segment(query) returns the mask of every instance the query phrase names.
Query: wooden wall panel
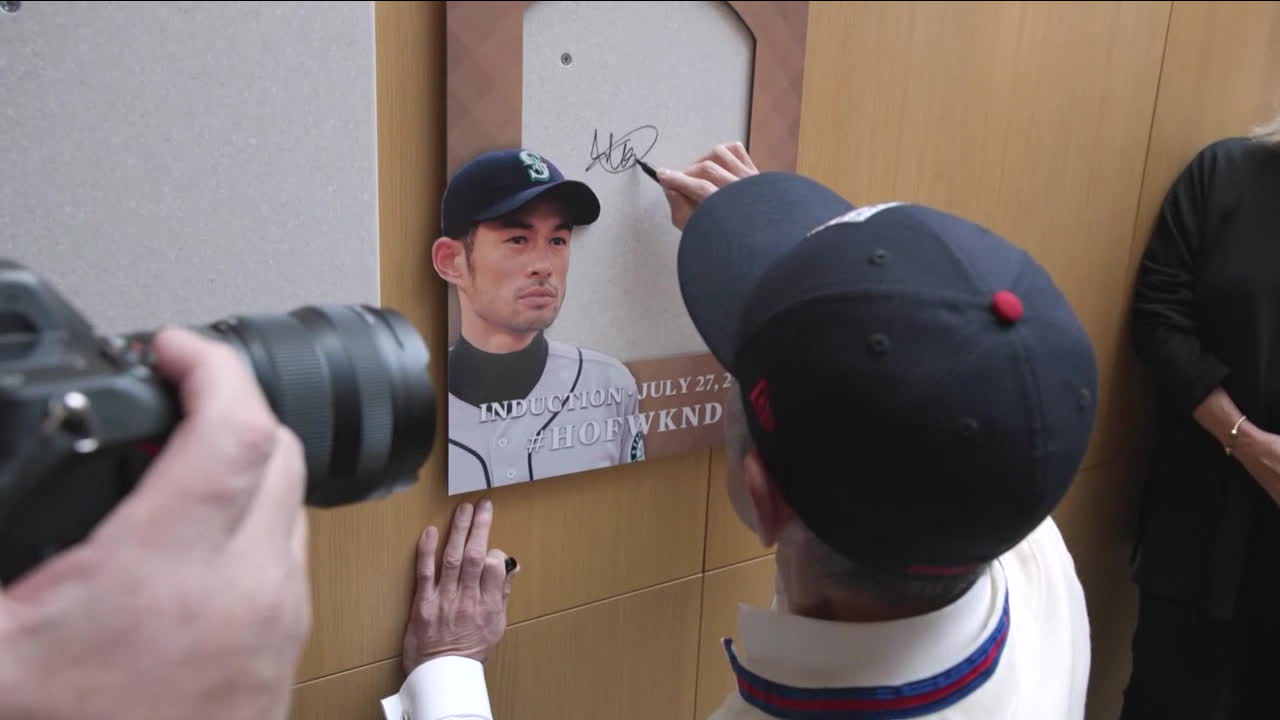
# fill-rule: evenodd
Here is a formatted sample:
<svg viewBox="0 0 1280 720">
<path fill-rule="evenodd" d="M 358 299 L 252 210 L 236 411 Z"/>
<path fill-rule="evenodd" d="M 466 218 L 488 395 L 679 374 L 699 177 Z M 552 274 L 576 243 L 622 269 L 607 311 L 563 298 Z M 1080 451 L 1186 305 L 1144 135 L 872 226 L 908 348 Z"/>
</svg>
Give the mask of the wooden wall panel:
<svg viewBox="0 0 1280 720">
<path fill-rule="evenodd" d="M 694 718 L 705 718 L 723 702 L 725 695 L 733 690 L 736 685 L 720 640 L 725 637 L 736 637 L 738 609 L 739 603 L 768 608 L 773 598 L 775 565 L 773 556 L 768 556 L 730 567 L 708 572 L 703 576 L 703 587 L 698 665 L 697 708 Z"/>
<path fill-rule="evenodd" d="M 694 710 L 702 579 L 696 576 L 509 627 L 499 649 L 485 666 L 494 717 L 527 720 L 597 720 L 603 718 L 690 718 Z M 291 720 L 382 720 L 378 700 L 399 690 L 404 678 L 398 657 L 302 684 L 295 689 Z"/>
<path fill-rule="evenodd" d="M 399 657 L 301 684 L 295 688 L 290 720 L 386 720 L 380 708 L 380 699 L 397 692 L 404 679 Z"/>
<path fill-rule="evenodd" d="M 743 561 L 768 555 L 772 549 L 763 547 L 758 538 L 738 518 L 727 495 L 725 468 L 725 454 L 722 448 L 713 452 L 710 469 L 704 569 L 709 570 L 739 563 Z"/>
<path fill-rule="evenodd" d="M 1124 290 L 1129 240 L 1135 213 L 1169 10 L 1166 2 L 1092 2 L 818 3 L 811 8 L 808 68 L 842 68 L 806 74 L 799 170 L 830 184 L 857 204 L 904 199 L 930 204 L 984 223 L 1034 254 L 1057 278 L 1096 343 L 1102 380 L 1102 412 L 1106 413 L 1119 324 L 1115 301 Z M 1116 452 L 1109 434 L 1095 434 L 1090 460 Z"/>
<path fill-rule="evenodd" d="M 512 486 L 489 495 L 495 502 L 495 524 L 491 544 L 508 549 L 519 560 L 522 570 L 508 609 L 513 623 L 699 573 L 703 556 L 707 466 L 706 453 L 648 462 L 645 466 L 620 466 L 594 475 L 560 479 L 545 484 Z M 302 663 L 301 680 L 396 656 L 412 592 L 415 545 L 418 534 L 429 522 L 445 530 L 453 505 L 445 500 L 443 486 L 417 486 L 403 497 L 319 516 L 312 524 L 314 629 Z"/>
<path fill-rule="evenodd" d="M 692 455 L 672 457 L 637 465 L 612 468 L 587 476 L 549 481 L 544 486 L 520 485 L 494 494 L 496 507 L 506 509 L 501 525 L 493 530 L 493 542 L 517 555 L 522 569 L 517 592 L 511 597 L 510 614 L 516 622 L 699 573 L 702 558 L 706 509 L 707 452 Z"/>
<path fill-rule="evenodd" d="M 438 226 L 438 199 L 443 189 L 443 7 L 441 3 L 376 3 L 382 304 L 402 310 L 427 336 L 438 397 L 436 449 L 413 488 L 378 502 L 311 513 L 311 562 L 315 626 L 298 672 L 302 681 L 397 656 L 412 589 L 416 537 L 429 522 L 445 529 L 456 502 L 478 500 L 481 495 L 447 497 L 444 482 L 444 427 L 445 287 L 431 269 L 427 250 Z M 504 487 L 490 492 L 496 511 L 492 542 L 517 556 L 523 569 L 509 608 L 513 623 L 699 573 L 703 561 L 709 451 L 537 483 Z"/>
<path fill-rule="evenodd" d="M 487 676 L 495 717 L 528 720 L 599 720 L 605 718 L 688 718 L 693 713 L 697 663 L 701 577 L 691 578 L 530 622 L 511 629 L 500 648 L 487 665 Z"/>
<path fill-rule="evenodd" d="M 1280 112 L 1280 2 L 1178 2 L 1174 3 L 1154 120 L 1151 129 L 1149 150 L 1132 253 L 1131 270 L 1135 268 L 1158 208 L 1174 178 L 1201 147 L 1218 138 L 1247 133 L 1251 127 Z"/>
</svg>

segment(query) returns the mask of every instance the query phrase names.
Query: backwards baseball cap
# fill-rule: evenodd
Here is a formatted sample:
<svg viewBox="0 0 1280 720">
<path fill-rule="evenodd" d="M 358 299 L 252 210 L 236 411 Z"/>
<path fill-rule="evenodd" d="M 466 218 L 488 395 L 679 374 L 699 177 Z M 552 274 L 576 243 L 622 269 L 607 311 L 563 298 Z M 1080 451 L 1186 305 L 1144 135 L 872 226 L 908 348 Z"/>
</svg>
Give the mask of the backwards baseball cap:
<svg viewBox="0 0 1280 720">
<path fill-rule="evenodd" d="M 862 566 L 887 573 L 955 574 L 992 560 L 1018 543 L 1047 517 L 1069 488 L 1088 444 L 1095 413 L 1096 369 L 1091 342 L 1051 277 L 1029 255 L 980 225 L 919 204 L 895 203 L 857 208 L 817 182 L 788 173 L 764 173 L 736 181 L 712 194 L 688 219 L 678 253 L 679 283 L 692 320 L 718 361 L 737 378 L 749 427 L 763 461 L 787 502 L 816 537 Z"/>
<path fill-rule="evenodd" d="M 448 237 L 459 237 L 466 234 L 474 223 L 498 218 L 549 192 L 555 192 L 564 202 L 572 224 L 576 226 L 592 224 L 600 215 L 600 204 L 596 195 L 585 183 L 567 179 L 555 165 L 537 153 L 526 149 L 503 149 L 478 155 L 457 171 L 449 181 L 442 202 L 442 231 Z"/>
</svg>

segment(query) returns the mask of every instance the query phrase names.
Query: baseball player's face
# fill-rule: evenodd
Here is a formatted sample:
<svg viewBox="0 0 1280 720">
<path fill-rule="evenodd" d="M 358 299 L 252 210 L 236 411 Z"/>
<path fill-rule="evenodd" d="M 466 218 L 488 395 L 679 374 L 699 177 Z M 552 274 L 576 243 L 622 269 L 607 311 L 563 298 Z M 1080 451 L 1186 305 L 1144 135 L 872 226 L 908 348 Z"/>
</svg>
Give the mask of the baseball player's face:
<svg viewBox="0 0 1280 720">
<path fill-rule="evenodd" d="M 554 323 L 563 299 L 569 260 L 569 244 L 572 230 L 563 207 L 555 199 L 538 199 L 504 218 L 479 224 L 473 233 L 472 248 L 458 288 L 466 307 L 482 324 L 493 331 L 510 333 L 514 336 L 531 336 Z"/>
</svg>

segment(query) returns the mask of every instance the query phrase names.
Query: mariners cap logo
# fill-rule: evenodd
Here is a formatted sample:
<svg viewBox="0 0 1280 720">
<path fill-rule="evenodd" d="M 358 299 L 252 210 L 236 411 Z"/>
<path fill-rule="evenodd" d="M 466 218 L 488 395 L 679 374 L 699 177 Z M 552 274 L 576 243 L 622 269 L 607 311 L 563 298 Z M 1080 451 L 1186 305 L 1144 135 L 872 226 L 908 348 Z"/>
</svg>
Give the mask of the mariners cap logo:
<svg viewBox="0 0 1280 720">
<path fill-rule="evenodd" d="M 532 182 L 545 182 L 550 179 L 550 171 L 543 159 L 536 153 L 526 150 L 522 150 L 519 154 L 519 158 L 526 170 Z"/>
<path fill-rule="evenodd" d="M 645 450 L 643 433 L 637 432 L 634 436 L 630 445 L 629 452 L 629 462 L 637 462 L 645 459 Z"/>
</svg>

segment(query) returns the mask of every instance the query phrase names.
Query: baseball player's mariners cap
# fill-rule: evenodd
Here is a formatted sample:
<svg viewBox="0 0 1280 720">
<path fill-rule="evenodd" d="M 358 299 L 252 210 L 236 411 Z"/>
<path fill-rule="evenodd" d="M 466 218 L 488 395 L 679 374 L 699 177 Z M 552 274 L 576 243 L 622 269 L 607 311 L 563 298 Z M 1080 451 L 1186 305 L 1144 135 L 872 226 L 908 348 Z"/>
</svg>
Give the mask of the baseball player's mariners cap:
<svg viewBox="0 0 1280 720">
<path fill-rule="evenodd" d="M 459 237 L 466 234 L 474 223 L 497 218 L 521 207 L 535 198 L 553 191 L 564 200 L 572 224 L 576 226 L 592 224 L 599 216 L 601 207 L 597 196 L 585 183 L 567 179 L 554 164 L 537 153 L 526 149 L 502 149 L 481 154 L 473 158 L 451 177 L 442 200 L 442 231 L 448 237 Z"/>
<path fill-rule="evenodd" d="M 788 503 L 816 536 L 863 567 L 898 574 L 953 574 L 999 557 L 1038 526 L 1064 496 L 1086 451 L 1095 414 L 1096 368 L 1091 342 L 1051 277 L 1032 257 L 982 226 L 925 206 L 897 202 L 857 209 L 822 184 L 788 173 L 764 173 L 736 181 L 712 194 L 687 221 L 678 253 L 679 284 L 691 318 L 719 362 L 736 377 L 751 432 L 764 462 Z"/>
</svg>

